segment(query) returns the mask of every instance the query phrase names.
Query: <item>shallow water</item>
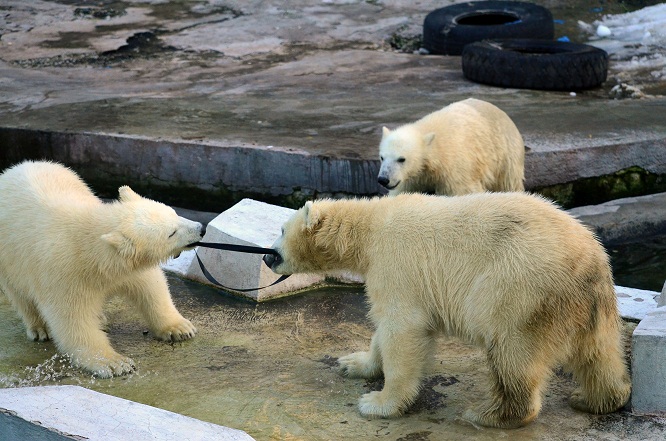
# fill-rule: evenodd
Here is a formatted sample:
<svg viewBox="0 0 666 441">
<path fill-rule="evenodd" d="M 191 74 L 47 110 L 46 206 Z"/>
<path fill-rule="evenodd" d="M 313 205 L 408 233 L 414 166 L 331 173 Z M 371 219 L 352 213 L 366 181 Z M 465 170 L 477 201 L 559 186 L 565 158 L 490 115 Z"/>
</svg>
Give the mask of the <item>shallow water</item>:
<svg viewBox="0 0 666 441">
<path fill-rule="evenodd" d="M 239 300 L 207 286 L 169 276 L 175 305 L 199 328 L 199 334 L 190 341 L 172 344 L 155 341 L 134 309 L 124 301 L 114 300 L 108 304 L 109 337 L 115 349 L 136 360 L 137 373 L 111 379 L 97 379 L 71 366 L 54 352 L 54 344 L 28 341 L 20 321 L 7 302 L 0 301 L 0 387 L 16 387 L 61 384 L 75 384 L 100 392 L 158 407 L 210 422 L 244 430 L 258 440 L 426 440 L 433 441 L 464 440 L 487 441 L 503 438 L 519 441 L 530 440 L 598 439 L 612 436 L 630 440 L 649 439 L 655 427 L 666 431 L 666 421 L 639 418 L 626 411 L 601 417 L 576 412 L 567 405 L 567 397 L 575 387 L 569 376 L 557 372 L 550 383 L 540 417 L 526 428 L 511 432 L 489 429 L 478 430 L 459 419 L 464 409 L 481 403 L 486 393 L 488 371 L 482 350 L 453 340 L 440 339 L 418 398 L 403 417 L 387 420 L 369 420 L 360 416 L 356 406 L 360 395 L 382 387 L 381 381 L 344 378 L 336 371 L 337 357 L 368 348 L 373 329 L 366 317 L 367 306 L 361 289 L 326 289 L 262 304 Z"/>
</svg>

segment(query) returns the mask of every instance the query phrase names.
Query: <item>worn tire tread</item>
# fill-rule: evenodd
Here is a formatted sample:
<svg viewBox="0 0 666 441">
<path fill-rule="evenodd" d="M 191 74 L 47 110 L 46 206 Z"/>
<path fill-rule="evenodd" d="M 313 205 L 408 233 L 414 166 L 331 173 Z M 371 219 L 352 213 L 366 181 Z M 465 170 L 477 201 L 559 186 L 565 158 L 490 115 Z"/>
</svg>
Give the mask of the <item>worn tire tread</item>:
<svg viewBox="0 0 666 441">
<path fill-rule="evenodd" d="M 608 56 L 605 51 L 586 45 L 551 41 L 547 42 L 526 40 L 506 40 L 479 42 L 468 45 L 463 52 L 462 57 L 463 74 L 468 79 L 475 82 L 502 87 L 547 90 L 581 90 L 597 87 L 606 81 L 608 68 Z M 543 50 L 548 48 L 559 51 L 556 53 L 543 53 Z M 538 48 L 538 53 L 529 53 L 530 48 Z M 522 50 L 518 52 L 511 49 L 518 46 Z"/>
</svg>

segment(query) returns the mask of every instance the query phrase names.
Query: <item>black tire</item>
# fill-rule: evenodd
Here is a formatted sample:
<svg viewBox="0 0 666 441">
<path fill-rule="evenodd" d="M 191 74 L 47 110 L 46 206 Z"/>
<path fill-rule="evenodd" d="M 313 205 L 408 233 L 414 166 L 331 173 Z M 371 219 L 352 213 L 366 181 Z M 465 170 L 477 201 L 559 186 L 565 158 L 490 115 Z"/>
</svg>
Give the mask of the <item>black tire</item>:
<svg viewBox="0 0 666 441">
<path fill-rule="evenodd" d="M 602 84 L 607 79 L 608 63 L 608 54 L 604 51 L 589 45 L 565 42 L 522 39 L 494 40 L 474 43 L 466 46 L 462 55 L 462 67 L 464 76 L 468 79 L 480 83 L 496 86 L 511 88 L 569 91 L 593 88 Z"/>
<path fill-rule="evenodd" d="M 430 12 L 425 18 L 423 28 L 423 47 L 432 54 L 451 55 L 461 55 L 464 45 L 488 39 L 523 38 L 548 39 L 554 39 L 554 26 L 552 14 L 549 10 L 541 6 L 526 2 L 508 1 L 478 1 L 447 6 Z"/>
</svg>

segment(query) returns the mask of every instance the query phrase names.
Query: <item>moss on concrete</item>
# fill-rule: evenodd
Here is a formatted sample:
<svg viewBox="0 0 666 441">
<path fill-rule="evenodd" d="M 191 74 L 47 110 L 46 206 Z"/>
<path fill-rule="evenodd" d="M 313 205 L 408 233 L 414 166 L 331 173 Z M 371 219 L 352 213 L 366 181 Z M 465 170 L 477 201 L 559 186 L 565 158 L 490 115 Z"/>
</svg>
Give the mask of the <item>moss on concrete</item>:
<svg viewBox="0 0 666 441">
<path fill-rule="evenodd" d="M 406 34 L 407 30 L 407 26 L 402 26 L 386 40 L 387 42 L 392 49 L 405 53 L 412 53 L 419 50 L 422 46 L 422 34 Z"/>
<path fill-rule="evenodd" d="M 607 201 L 621 198 L 647 195 L 666 191 L 666 175 L 652 173 L 639 167 L 630 167 L 611 174 L 588 178 L 582 178 L 578 180 L 546 187 L 536 188 L 532 190 L 554 200 L 566 209 L 579 206 L 600 204 Z"/>
</svg>

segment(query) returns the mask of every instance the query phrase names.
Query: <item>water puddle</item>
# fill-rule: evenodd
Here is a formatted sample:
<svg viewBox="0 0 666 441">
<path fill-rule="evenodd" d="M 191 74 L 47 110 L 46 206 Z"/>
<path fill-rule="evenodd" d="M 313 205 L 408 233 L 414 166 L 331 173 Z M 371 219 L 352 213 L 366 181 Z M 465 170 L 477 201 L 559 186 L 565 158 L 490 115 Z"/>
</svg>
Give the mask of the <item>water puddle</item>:
<svg viewBox="0 0 666 441">
<path fill-rule="evenodd" d="M 634 242 L 606 248 L 610 256 L 616 285 L 649 290 L 661 292 L 666 276 L 666 235 L 643 239 L 639 242 Z"/>
<path fill-rule="evenodd" d="M 71 384 L 175 412 L 213 423 L 244 430 L 256 439 L 296 440 L 373 439 L 454 439 L 493 440 L 506 435 L 503 431 L 476 429 L 461 421 L 460 416 L 466 408 L 481 402 L 486 392 L 488 371 L 483 352 L 475 347 L 444 338 L 439 340 L 419 396 L 403 417 L 389 420 L 369 420 L 360 416 L 357 410 L 358 399 L 365 393 L 382 388 L 382 380 L 347 379 L 337 372 L 337 357 L 368 348 L 373 329 L 367 318 L 367 306 L 362 289 L 325 289 L 298 296 L 259 304 L 235 298 L 207 286 L 173 277 L 168 278 L 177 308 L 199 328 L 199 334 L 190 341 L 170 344 L 154 340 L 145 330 L 145 324 L 128 303 L 118 299 L 109 303 L 106 311 L 109 321 L 108 334 L 114 349 L 136 360 L 138 370 L 135 374 L 109 379 L 97 379 L 69 365 L 68 361 L 56 355 L 52 344 L 28 341 L 20 321 L 7 302 L 0 302 L 0 340 L 0 387 Z M 614 435 L 620 437 L 637 430 L 653 430 L 656 421 L 635 419 L 629 411 L 613 414 L 602 427 L 596 426 L 591 434 L 587 430 L 597 417 L 573 411 L 566 401 L 574 386 L 569 376 L 557 372 L 551 381 L 541 416 L 529 426 L 514 433 L 512 439 L 563 439 L 549 436 L 554 433 L 573 439 Z"/>
</svg>

